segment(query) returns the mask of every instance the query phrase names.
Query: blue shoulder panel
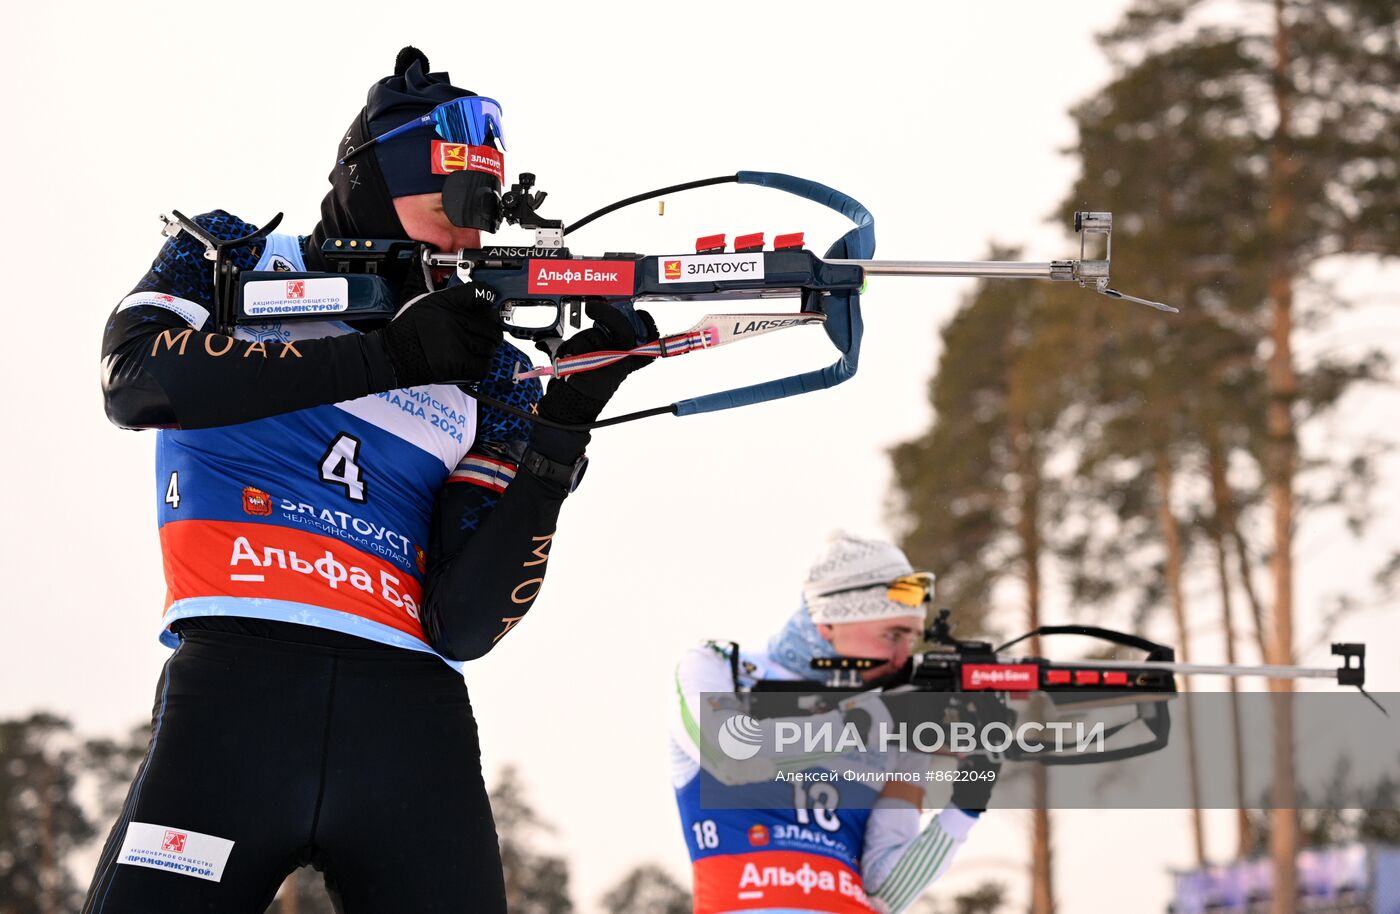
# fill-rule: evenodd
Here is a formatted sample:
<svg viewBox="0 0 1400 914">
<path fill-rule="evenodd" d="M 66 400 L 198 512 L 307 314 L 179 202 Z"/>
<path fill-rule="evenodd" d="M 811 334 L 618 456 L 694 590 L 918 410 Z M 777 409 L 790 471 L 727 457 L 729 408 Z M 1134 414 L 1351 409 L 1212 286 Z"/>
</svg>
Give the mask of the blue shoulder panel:
<svg viewBox="0 0 1400 914">
<path fill-rule="evenodd" d="M 182 232 L 179 236 L 169 239 L 162 247 L 150 270 L 134 288 L 132 292 L 153 291 L 163 292 L 205 305 L 213 303 L 213 262 L 204 258 L 204 247 L 187 233 Z M 255 231 L 257 227 L 221 210 L 194 216 L 194 222 L 220 240 L 237 238 Z M 241 270 L 251 270 L 259 262 L 261 243 L 228 252 L 232 262 Z"/>
</svg>

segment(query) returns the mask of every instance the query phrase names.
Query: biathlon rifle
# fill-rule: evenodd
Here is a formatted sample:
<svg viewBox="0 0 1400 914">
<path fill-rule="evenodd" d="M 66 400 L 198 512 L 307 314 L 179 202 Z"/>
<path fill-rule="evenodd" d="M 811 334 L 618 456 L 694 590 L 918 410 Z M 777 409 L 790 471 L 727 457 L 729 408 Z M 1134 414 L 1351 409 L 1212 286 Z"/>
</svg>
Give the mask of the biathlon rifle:
<svg viewBox="0 0 1400 914">
<path fill-rule="evenodd" d="M 1015 718 L 1009 702 L 1039 693 L 1052 713 L 1069 717 L 1108 707 L 1127 711 L 1105 727 L 1106 743 L 1129 742 L 1100 752 L 1028 752 L 1015 743 L 1005 753 L 1006 759 L 1056 765 L 1102 763 L 1148 754 L 1167 746 L 1170 729 L 1169 703 L 1177 694 L 1176 676 L 1212 675 L 1283 680 L 1325 679 L 1356 688 L 1384 714 L 1388 712 L 1364 689 L 1366 646 L 1359 643 L 1332 643 L 1331 653 L 1341 658 L 1340 667 L 1177 663 L 1173 648 L 1136 635 L 1089 625 L 1045 625 L 995 647 L 991 642 L 955 638 L 947 609 L 941 609 L 923 634 L 928 649 L 913 655 L 903 668 L 872 683 L 863 682 L 861 673 L 884 665 L 882 660 L 853 657 L 818 658 L 811 663 L 814 670 L 828 677 L 823 681 L 760 680 L 753 693 L 810 693 L 878 690 L 891 701 L 908 694 L 922 713 L 928 706 L 918 703 L 918 693 L 947 694 L 947 707 L 960 716 L 984 720 Z M 1006 655 L 1009 648 L 1029 639 L 1065 635 L 1085 637 L 1115 649 L 1124 648 L 1144 653 L 1141 659 L 1121 660 L 1088 659 L 1065 661 Z"/>
<path fill-rule="evenodd" d="M 231 333 L 237 325 L 298 318 L 349 320 L 392 317 L 399 304 L 384 279 L 418 269 L 431 289 L 434 270 L 452 269 L 460 279 L 494 287 L 503 327 L 516 338 L 536 342 L 551 358 L 546 366 L 520 365 L 516 377 L 567 376 L 633 356 L 666 358 L 709 349 L 796 326 L 820 324 L 840 356 L 823 368 L 604 419 L 579 428 L 595 428 L 666 413 L 685 415 L 728 409 L 821 390 L 840 384 L 856 373 L 863 327 L 858 299 L 869 276 L 959 277 L 1068 281 L 1110 297 L 1174 313 L 1173 307 L 1110 289 L 1112 214 L 1080 211 L 1073 218 L 1080 242 L 1079 258 L 1038 262 L 1002 261 L 875 261 L 874 218 L 860 202 L 826 185 L 781 173 L 742 171 L 735 174 L 670 186 L 617 201 L 567 226 L 537 213 L 547 194 L 534 191 L 535 175 L 525 173 L 500 199 L 494 224 L 504 221 L 536 233 L 533 246 L 487 246 L 447 255 L 406 239 L 334 238 L 324 241 L 322 252 L 337 272 L 329 274 L 239 271 L 225 255 L 228 250 L 259 241 L 280 222 L 281 213 L 260 230 L 240 239 L 216 240 L 177 210 L 164 218 L 168 236 L 185 230 L 202 243 L 215 266 L 216 312 L 220 332 Z M 631 204 L 673 193 L 725 183 L 759 186 L 794 194 L 839 212 L 855 224 L 819 257 L 805 247 L 804 233 L 778 235 L 767 250 L 763 234 L 737 236 L 730 251 L 724 235 L 701 237 L 693 254 L 606 253 L 600 256 L 574 255 L 564 238 L 599 218 Z M 796 298 L 797 310 L 709 314 L 691 327 L 630 351 L 556 357 L 568 327 L 578 328 L 586 303 L 602 300 L 631 313 L 634 305 L 676 301 L 767 302 Z M 261 284 L 280 293 L 290 281 L 343 276 L 349 286 L 348 301 L 319 312 L 294 302 L 249 308 L 247 293 Z M 454 183 L 444 190 L 445 210 L 469 210 L 473 201 L 452 199 Z M 470 390 L 478 398 L 533 421 L 555 424 Z M 1103 259 L 1086 258 L 1086 244 L 1102 235 Z"/>
</svg>

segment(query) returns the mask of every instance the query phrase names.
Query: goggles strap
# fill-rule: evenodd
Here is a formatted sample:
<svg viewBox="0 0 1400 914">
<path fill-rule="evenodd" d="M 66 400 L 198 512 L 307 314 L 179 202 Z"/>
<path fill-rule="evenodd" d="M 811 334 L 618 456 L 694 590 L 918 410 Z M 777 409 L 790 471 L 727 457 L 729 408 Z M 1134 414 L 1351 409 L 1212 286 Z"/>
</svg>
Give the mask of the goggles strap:
<svg viewBox="0 0 1400 914">
<path fill-rule="evenodd" d="M 371 139 L 352 150 L 339 160 L 341 164 L 380 143 L 421 127 L 431 126 L 446 141 L 480 146 L 485 144 L 488 132 L 504 150 L 505 146 L 499 116 L 499 103 L 479 96 L 467 96 L 440 104 L 430 111 Z M 490 102 L 493 113 L 487 113 L 483 107 L 484 102 Z M 453 135 L 459 132 L 467 134 L 463 139 Z"/>
<path fill-rule="evenodd" d="M 933 589 L 933 577 L 928 573 L 917 572 L 910 575 L 904 575 L 889 582 L 878 582 L 840 589 L 821 594 L 823 598 L 837 595 L 881 588 L 885 589 L 888 600 L 913 607 L 920 606 L 931 600 Z M 918 602 L 912 603 L 902 595 L 911 588 L 917 588 L 920 595 Z"/>
</svg>

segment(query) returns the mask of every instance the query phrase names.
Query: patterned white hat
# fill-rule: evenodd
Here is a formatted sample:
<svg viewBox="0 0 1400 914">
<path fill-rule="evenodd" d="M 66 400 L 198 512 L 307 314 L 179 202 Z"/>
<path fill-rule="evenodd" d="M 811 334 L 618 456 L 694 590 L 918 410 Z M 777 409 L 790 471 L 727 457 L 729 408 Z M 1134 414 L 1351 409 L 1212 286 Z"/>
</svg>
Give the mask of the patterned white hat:
<svg viewBox="0 0 1400 914">
<path fill-rule="evenodd" d="M 830 539 L 825 550 L 810 570 L 803 588 L 803 594 L 812 622 L 826 624 L 923 615 L 922 609 L 889 598 L 888 585 L 897 579 L 915 574 L 911 564 L 899 548 L 885 541 L 864 539 L 838 531 Z M 927 575 L 930 588 L 932 575 Z"/>
</svg>

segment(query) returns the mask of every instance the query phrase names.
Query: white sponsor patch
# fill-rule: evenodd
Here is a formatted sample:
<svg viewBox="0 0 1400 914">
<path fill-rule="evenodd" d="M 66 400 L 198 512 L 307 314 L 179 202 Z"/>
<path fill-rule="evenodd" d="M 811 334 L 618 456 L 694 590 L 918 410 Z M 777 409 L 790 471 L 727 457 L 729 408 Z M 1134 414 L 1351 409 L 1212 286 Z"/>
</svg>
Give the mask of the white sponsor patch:
<svg viewBox="0 0 1400 914">
<path fill-rule="evenodd" d="M 145 867 L 220 882 L 225 865 L 235 842 L 225 839 L 188 830 L 133 821 L 127 828 L 125 839 L 117 859 L 117 863 Z"/>
<path fill-rule="evenodd" d="M 342 277 L 250 281 L 244 287 L 244 313 L 250 316 L 272 316 L 338 313 L 348 310 L 348 281 Z"/>
<path fill-rule="evenodd" d="M 185 299 L 162 293 L 148 291 L 134 293 L 124 298 L 118 307 L 118 311 L 138 306 L 155 306 L 171 311 L 180 317 L 197 330 L 202 329 L 211 313 L 201 305 Z"/>
<path fill-rule="evenodd" d="M 668 257 L 657 257 L 657 270 L 658 280 L 663 283 L 748 280 L 764 279 L 764 261 L 762 252 Z"/>
</svg>

